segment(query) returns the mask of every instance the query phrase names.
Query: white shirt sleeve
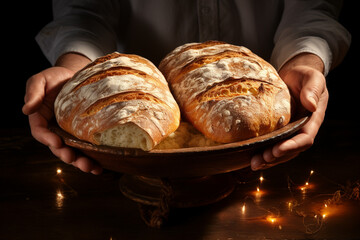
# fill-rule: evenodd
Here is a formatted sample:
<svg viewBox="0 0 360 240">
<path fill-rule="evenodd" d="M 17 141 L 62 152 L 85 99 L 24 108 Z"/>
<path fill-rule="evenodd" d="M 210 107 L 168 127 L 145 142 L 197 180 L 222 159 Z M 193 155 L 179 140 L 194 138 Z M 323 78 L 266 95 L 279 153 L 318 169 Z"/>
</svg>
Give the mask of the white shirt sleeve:
<svg viewBox="0 0 360 240">
<path fill-rule="evenodd" d="M 324 74 L 327 75 L 330 69 L 334 67 L 342 61 L 346 53 L 351 41 L 351 36 L 345 28 L 340 24 L 336 20 L 340 11 L 341 5 L 341 1 L 331 0 L 310 0 L 306 1 L 286 0 L 285 2 L 283 15 L 280 23 L 275 35 L 274 40 L 275 45 L 271 57 L 271 62 L 275 67 L 278 70 L 291 58 L 300 53 L 307 52 L 315 54 L 321 58 L 325 67 Z"/>
<path fill-rule="evenodd" d="M 114 30 L 116 19 L 111 18 L 118 15 L 113 12 L 117 10 L 116 1 L 104 0 L 100 1 L 62 0 L 53 0 L 53 8 L 54 20 L 43 28 L 35 38 L 44 54 L 54 66 L 58 57 L 67 52 L 78 52 L 93 60 L 100 56 L 107 54 L 116 50 L 116 34 Z"/>
</svg>

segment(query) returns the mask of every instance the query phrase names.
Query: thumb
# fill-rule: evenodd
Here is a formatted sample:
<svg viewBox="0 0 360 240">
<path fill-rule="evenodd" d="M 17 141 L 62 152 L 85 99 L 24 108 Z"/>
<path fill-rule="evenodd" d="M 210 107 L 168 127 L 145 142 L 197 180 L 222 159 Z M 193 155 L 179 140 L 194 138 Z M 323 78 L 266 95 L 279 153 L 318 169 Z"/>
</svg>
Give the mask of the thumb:
<svg viewBox="0 0 360 240">
<path fill-rule="evenodd" d="M 24 99 L 25 103 L 22 109 L 22 110 L 25 115 L 29 115 L 35 112 L 40 106 L 44 98 L 45 94 L 45 92 L 46 82 L 44 78 L 41 74 L 37 74 L 28 79 L 26 86 L 26 93 Z"/>
<path fill-rule="evenodd" d="M 301 103 L 307 110 L 311 112 L 315 112 L 317 108 L 318 104 L 319 101 L 322 94 L 325 89 L 325 79 L 324 75 L 320 72 L 316 70 L 315 70 L 310 73 L 304 76 L 303 81 L 302 88 L 300 94 L 300 99 Z"/>
</svg>

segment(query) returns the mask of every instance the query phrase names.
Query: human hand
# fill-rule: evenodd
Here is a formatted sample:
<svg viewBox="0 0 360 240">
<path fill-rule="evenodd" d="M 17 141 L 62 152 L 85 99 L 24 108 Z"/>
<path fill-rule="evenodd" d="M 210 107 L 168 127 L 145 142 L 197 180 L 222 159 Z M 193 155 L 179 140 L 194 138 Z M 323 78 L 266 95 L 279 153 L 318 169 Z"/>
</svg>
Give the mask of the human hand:
<svg viewBox="0 0 360 240">
<path fill-rule="evenodd" d="M 93 161 L 84 156 L 78 154 L 72 149 L 64 144 L 59 136 L 52 132 L 48 128 L 48 123 L 54 116 L 54 107 L 53 107 L 56 97 L 64 83 L 72 77 L 76 71 L 76 69 L 83 65 L 86 61 L 74 68 L 77 64 L 72 65 L 73 69 L 66 67 L 66 64 L 58 64 L 64 66 L 57 66 L 46 69 L 39 73 L 34 75 L 28 79 L 26 86 L 25 103 L 23 107 L 23 113 L 29 116 L 29 123 L 33 137 L 41 143 L 49 147 L 53 154 L 60 158 L 64 162 L 75 166 L 85 172 L 91 172 L 95 174 L 100 174 L 102 170 L 100 166 L 96 165 Z"/>
<path fill-rule="evenodd" d="M 258 170 L 267 168 L 289 160 L 293 158 L 313 145 L 317 133 L 324 119 L 329 96 L 324 75 L 322 74 L 324 66 L 320 58 L 315 55 L 307 53 L 304 53 L 296 56 L 284 65 L 279 72 L 279 74 L 289 88 L 295 104 L 295 112 L 302 112 L 304 109 L 313 113 L 312 114 L 309 120 L 297 134 L 291 138 L 278 143 L 266 149 L 263 153 L 253 156 L 251 160 L 251 166 L 252 170 Z"/>
</svg>

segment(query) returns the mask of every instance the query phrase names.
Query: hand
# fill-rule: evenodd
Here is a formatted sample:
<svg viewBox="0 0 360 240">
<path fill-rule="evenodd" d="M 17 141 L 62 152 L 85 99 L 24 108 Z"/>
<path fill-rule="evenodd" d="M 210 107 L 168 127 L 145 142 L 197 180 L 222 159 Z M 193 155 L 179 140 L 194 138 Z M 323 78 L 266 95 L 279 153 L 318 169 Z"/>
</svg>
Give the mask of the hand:
<svg viewBox="0 0 360 240">
<path fill-rule="evenodd" d="M 63 67 L 72 62 L 65 59 L 69 57 L 69 55 L 61 60 L 59 66 L 53 67 L 46 69 L 39 73 L 34 75 L 28 79 L 26 86 L 25 103 L 23 107 L 23 113 L 29 116 L 29 122 L 32 134 L 34 138 L 43 144 L 48 146 L 53 153 L 55 155 L 65 162 L 73 165 L 85 172 L 91 172 L 95 174 L 101 174 L 102 169 L 92 161 L 84 156 L 78 154 L 72 149 L 64 144 L 59 136 L 52 132 L 48 128 L 48 123 L 54 116 L 54 111 L 53 107 L 55 99 L 64 83 L 72 77 L 76 71 L 78 69 L 90 60 L 86 60 L 81 64 L 77 62 L 79 65 L 74 64 L 69 67 Z M 77 57 L 71 59 L 75 60 Z"/>
<path fill-rule="evenodd" d="M 251 166 L 252 170 L 258 170 L 267 168 L 289 160 L 293 158 L 313 145 L 317 133 L 324 119 L 329 96 L 324 75 L 322 74 L 324 66 L 320 58 L 315 55 L 306 53 L 297 56 L 292 59 L 283 66 L 279 72 L 279 74 L 287 85 L 293 97 L 293 102 L 295 102 L 295 111 L 299 112 L 305 109 L 312 112 L 310 119 L 298 133 L 293 137 L 268 148 L 262 154 L 258 154 L 252 157 L 251 162 Z"/>
</svg>

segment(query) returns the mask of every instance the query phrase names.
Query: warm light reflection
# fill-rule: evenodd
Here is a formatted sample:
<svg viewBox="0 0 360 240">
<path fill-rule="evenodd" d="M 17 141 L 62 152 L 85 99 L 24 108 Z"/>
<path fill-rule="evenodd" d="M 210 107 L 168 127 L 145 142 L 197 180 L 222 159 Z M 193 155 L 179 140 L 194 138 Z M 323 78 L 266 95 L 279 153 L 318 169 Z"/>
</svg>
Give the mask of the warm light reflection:
<svg viewBox="0 0 360 240">
<path fill-rule="evenodd" d="M 303 194 L 305 194 L 307 190 L 313 189 L 314 187 L 314 185 L 308 182 L 307 182 L 303 185 L 298 187 L 298 189 L 302 191 Z"/>
<path fill-rule="evenodd" d="M 267 221 L 271 223 L 275 223 L 277 220 L 277 218 L 272 216 L 268 216 L 266 219 Z"/>
<path fill-rule="evenodd" d="M 64 196 L 63 194 L 59 189 L 56 194 L 56 205 L 58 208 L 62 208 L 63 206 Z"/>
<path fill-rule="evenodd" d="M 255 198 L 255 202 L 258 202 L 256 203 L 260 202 L 260 201 L 262 197 L 265 193 L 265 191 L 260 189 L 260 187 L 257 187 L 255 191 L 252 192 L 252 194 Z"/>
<path fill-rule="evenodd" d="M 345 211 L 345 206 L 342 201 L 345 195 L 339 190 L 334 193 L 331 198 L 322 201 L 318 198 L 329 195 L 327 194 L 317 194 L 314 198 L 312 194 L 308 195 L 308 190 L 315 190 L 309 192 L 315 195 L 320 185 L 317 185 L 316 179 L 309 180 L 314 173 L 312 169 L 307 180 L 303 185 L 289 185 L 294 183 L 289 178 L 288 183 L 288 187 L 293 197 L 301 196 L 298 191 L 295 195 L 292 191 L 296 189 L 297 191 L 301 190 L 303 199 L 308 198 L 307 201 L 298 201 L 298 199 L 290 199 L 282 204 L 284 208 L 288 207 L 289 211 L 295 215 L 303 218 L 302 224 L 305 228 L 305 232 L 308 234 L 313 234 L 319 231 L 328 218 L 331 220 Z M 245 202 L 238 206 L 238 215 L 241 207 L 242 219 L 258 219 L 264 222 L 270 223 L 273 228 L 278 227 L 281 231 L 283 223 L 285 227 L 288 224 L 286 216 L 282 216 L 279 209 L 277 215 L 275 210 L 278 210 L 274 207 L 268 208 L 262 205 L 269 199 L 263 197 L 264 194 L 271 195 L 272 191 L 263 191 L 264 186 L 260 184 L 265 180 L 261 175 L 259 178 L 259 182 L 256 181 L 258 185 L 252 186 L 245 199 L 251 199 L 255 205 L 250 204 L 246 202 L 248 206 L 245 205 Z M 359 183 L 356 188 L 354 188 L 351 196 L 346 199 L 359 199 Z M 265 215 L 261 214 L 261 217 L 253 217 L 253 208 L 257 208 L 258 212 L 266 210 Z"/>
<path fill-rule="evenodd" d="M 242 213 L 243 214 L 244 214 L 246 209 L 245 204 L 246 203 L 244 203 L 241 209 Z"/>
<path fill-rule="evenodd" d="M 288 208 L 291 212 L 292 210 L 293 204 L 291 203 L 293 202 L 288 202 Z"/>
<path fill-rule="evenodd" d="M 62 173 L 62 169 L 61 168 L 57 168 L 56 172 L 57 172 L 58 175 Z"/>
<path fill-rule="evenodd" d="M 57 194 L 57 198 L 62 199 L 64 198 L 61 192 L 58 192 Z"/>
</svg>

